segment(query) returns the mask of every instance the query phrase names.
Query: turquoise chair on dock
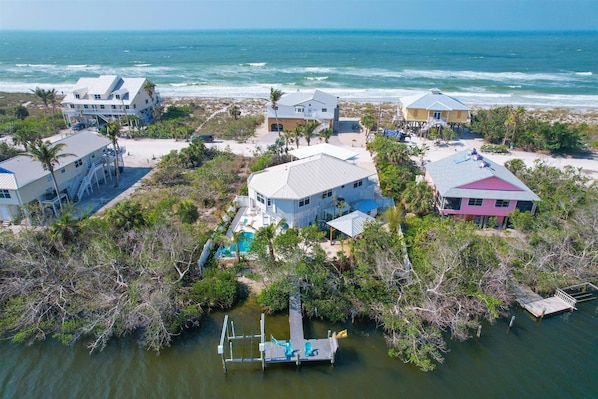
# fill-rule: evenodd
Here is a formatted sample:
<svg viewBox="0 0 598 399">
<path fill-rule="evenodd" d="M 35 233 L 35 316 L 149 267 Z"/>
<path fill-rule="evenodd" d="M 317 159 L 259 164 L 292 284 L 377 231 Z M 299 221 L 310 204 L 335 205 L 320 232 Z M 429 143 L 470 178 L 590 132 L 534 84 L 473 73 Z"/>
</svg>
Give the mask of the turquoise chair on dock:
<svg viewBox="0 0 598 399">
<path fill-rule="evenodd" d="M 312 356 L 314 355 L 314 351 L 313 351 L 311 342 L 307 341 L 305 343 L 304 352 L 305 356 Z"/>
</svg>

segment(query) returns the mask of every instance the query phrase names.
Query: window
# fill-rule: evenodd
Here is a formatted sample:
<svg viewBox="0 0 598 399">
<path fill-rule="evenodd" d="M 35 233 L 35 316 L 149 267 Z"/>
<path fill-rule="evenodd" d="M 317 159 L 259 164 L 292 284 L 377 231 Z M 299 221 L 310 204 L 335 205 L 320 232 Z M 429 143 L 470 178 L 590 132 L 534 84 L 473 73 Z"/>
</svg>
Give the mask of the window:
<svg viewBox="0 0 598 399">
<path fill-rule="evenodd" d="M 88 105 L 86 103 L 84 106 L 84 109 L 88 109 Z"/>
<path fill-rule="evenodd" d="M 125 109 L 129 109 L 130 108 L 128 104 L 127 106 L 126 104 Z"/>
<path fill-rule="evenodd" d="M 322 112 L 327 112 L 327 108 L 322 108 Z"/>
<path fill-rule="evenodd" d="M 300 200 L 299 201 L 299 207 L 302 207 L 308 205 L 310 203 L 310 199 L 311 198 L 308 197 L 304 198 Z"/>
<path fill-rule="evenodd" d="M 436 112 L 433 113 L 433 118 L 437 120 L 440 120 L 441 118 L 441 112 L 436 111 Z"/>
<path fill-rule="evenodd" d="M 101 99 L 101 95 L 97 94 L 95 94 L 94 97 L 94 99 L 99 100 Z"/>
<path fill-rule="evenodd" d="M 478 198 L 469 198 L 468 205 L 471 206 L 482 206 L 483 200 L 484 199 Z"/>
<path fill-rule="evenodd" d="M 361 187 L 363 185 L 363 181 L 361 180 L 359 181 L 354 183 L 353 187 L 356 188 Z"/>
<path fill-rule="evenodd" d="M 75 98 L 78 99 L 80 99 L 80 94 L 75 94 Z"/>
<path fill-rule="evenodd" d="M 75 108 L 74 104 L 70 104 L 70 108 L 72 109 Z"/>
<path fill-rule="evenodd" d="M 105 109 L 105 106 L 104 105 L 100 105 L 100 109 Z"/>
<path fill-rule="evenodd" d="M 518 209 L 522 212 L 530 211 L 530 213 L 533 209 L 533 202 L 531 201 L 517 201 L 516 208 L 517 209 Z"/>
<path fill-rule="evenodd" d="M 63 168 L 60 170 L 61 174 L 62 174 L 66 172 L 65 168 Z"/>
<path fill-rule="evenodd" d="M 323 199 L 328 198 L 332 196 L 332 190 L 327 190 L 329 191 L 326 191 L 322 193 L 322 197 Z"/>
<path fill-rule="evenodd" d="M 115 105 L 111 105 L 111 109 L 116 109 L 116 106 Z"/>
<path fill-rule="evenodd" d="M 444 205 L 442 209 L 451 210 L 460 210 L 461 206 L 461 198 L 447 197 L 445 198 L 444 199 Z"/>
<path fill-rule="evenodd" d="M 510 203 L 510 201 L 506 200 L 496 200 L 495 207 L 500 208 L 505 208 L 509 207 Z"/>
<path fill-rule="evenodd" d="M 136 104 L 135 105 L 134 103 L 133 108 L 136 109 Z"/>
<path fill-rule="evenodd" d="M 0 198 L 6 198 L 8 199 L 12 197 L 7 189 L 0 189 Z"/>
<path fill-rule="evenodd" d="M 303 113 L 304 111 L 304 107 L 296 107 L 295 110 L 296 113 Z"/>
<path fill-rule="evenodd" d="M 269 197 L 267 200 L 267 206 L 270 207 L 271 207 L 272 203 L 271 204 L 271 200 Z"/>
<path fill-rule="evenodd" d="M 263 204 L 265 203 L 265 199 L 263 195 L 259 193 L 256 193 L 256 197 L 257 201 Z"/>
<path fill-rule="evenodd" d="M 148 104 L 149 102 L 149 101 L 147 98 L 145 101 L 145 104 Z"/>
<path fill-rule="evenodd" d="M 77 159 L 79 160 L 75 161 L 75 167 L 77 168 L 81 166 L 82 165 L 82 161 L 81 159 Z"/>
</svg>

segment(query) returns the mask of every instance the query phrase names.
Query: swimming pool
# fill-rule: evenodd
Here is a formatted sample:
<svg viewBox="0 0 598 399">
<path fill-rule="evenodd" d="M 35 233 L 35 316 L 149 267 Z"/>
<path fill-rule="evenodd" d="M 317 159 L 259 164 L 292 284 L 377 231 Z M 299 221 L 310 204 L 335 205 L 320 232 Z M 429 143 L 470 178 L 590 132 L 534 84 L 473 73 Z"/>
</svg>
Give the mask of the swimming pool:
<svg viewBox="0 0 598 399">
<path fill-rule="evenodd" d="M 247 231 L 242 232 L 242 238 L 239 244 L 239 251 L 242 255 L 248 252 L 255 237 L 255 233 Z M 221 247 L 218 251 L 217 256 L 218 258 L 229 257 L 236 257 L 236 246 L 237 245 L 233 244 L 227 247 Z"/>
</svg>

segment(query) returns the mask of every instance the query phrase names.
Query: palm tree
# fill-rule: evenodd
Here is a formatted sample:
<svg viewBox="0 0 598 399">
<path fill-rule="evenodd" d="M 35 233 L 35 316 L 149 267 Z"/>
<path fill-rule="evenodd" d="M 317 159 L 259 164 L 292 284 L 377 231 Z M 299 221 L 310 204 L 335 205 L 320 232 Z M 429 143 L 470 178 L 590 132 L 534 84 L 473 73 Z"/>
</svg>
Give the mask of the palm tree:
<svg viewBox="0 0 598 399">
<path fill-rule="evenodd" d="M 255 235 L 255 241 L 262 241 L 266 243 L 268 252 L 269 259 L 273 265 L 276 260 L 274 250 L 274 246 L 273 242 L 276 235 L 276 230 L 286 222 L 283 218 L 276 224 L 272 223 L 268 225 L 264 226 L 257 231 Z"/>
<path fill-rule="evenodd" d="M 71 156 L 76 156 L 73 154 L 65 153 L 61 153 L 61 150 L 67 145 L 63 143 L 58 143 L 54 145 L 49 141 L 43 141 L 38 139 L 28 145 L 28 152 L 24 154 L 36 160 L 42 164 L 43 169 L 50 172 L 56 195 L 59 201 L 59 205 L 62 212 L 62 202 L 60 198 L 60 193 L 54 172 L 54 168 L 59 162 L 59 158 Z"/>
<path fill-rule="evenodd" d="M 106 127 L 106 131 L 105 135 L 111 142 L 113 147 L 115 159 L 115 169 L 116 183 L 114 187 L 119 187 L 119 167 L 118 160 L 120 149 L 118 142 L 119 135 L 120 131 L 120 124 L 117 122 L 111 122 Z"/>
<path fill-rule="evenodd" d="M 40 99 L 41 99 L 44 105 L 44 116 L 46 116 L 46 112 L 48 108 L 48 105 L 51 100 L 52 95 L 53 96 L 52 92 L 54 92 L 54 88 L 52 91 L 43 89 L 36 86 L 35 90 L 31 89 L 32 92 Z"/>
<path fill-rule="evenodd" d="M 153 103 L 155 90 L 155 84 L 148 79 L 147 78 L 144 82 L 143 87 L 146 92 L 150 97 L 152 99 L 152 103 Z"/>
<path fill-rule="evenodd" d="M 280 126 L 278 121 L 277 112 L 277 103 L 280 99 L 284 93 L 281 90 L 271 87 L 270 93 L 270 97 L 271 105 L 275 113 L 276 126 L 278 134 L 280 135 Z"/>
<path fill-rule="evenodd" d="M 312 135 L 317 126 L 317 123 L 312 121 L 308 121 L 303 127 L 303 135 L 306 141 L 308 146 L 310 145 Z"/>
<path fill-rule="evenodd" d="M 20 104 L 19 104 L 14 107 L 13 112 L 15 117 L 20 120 L 24 120 L 28 115 L 29 117 L 29 113 L 26 107 Z"/>
<path fill-rule="evenodd" d="M 332 136 L 333 132 L 331 128 L 325 128 L 320 132 L 319 136 L 325 140 L 325 143 L 328 143 L 331 136 Z"/>
<path fill-rule="evenodd" d="M 232 237 L 231 237 L 236 249 L 237 264 L 240 264 L 241 260 L 240 251 L 240 244 L 244 237 L 243 235 L 244 231 L 240 230 L 232 232 Z"/>
<path fill-rule="evenodd" d="M 293 137 L 296 144 L 297 150 L 299 147 L 299 143 L 300 139 L 303 135 L 303 126 L 301 125 L 296 125 L 294 130 L 293 133 Z"/>
<path fill-rule="evenodd" d="M 236 121 L 241 114 L 241 112 L 238 106 L 237 105 L 233 105 L 229 111 L 229 113 L 233 118 Z"/>
</svg>

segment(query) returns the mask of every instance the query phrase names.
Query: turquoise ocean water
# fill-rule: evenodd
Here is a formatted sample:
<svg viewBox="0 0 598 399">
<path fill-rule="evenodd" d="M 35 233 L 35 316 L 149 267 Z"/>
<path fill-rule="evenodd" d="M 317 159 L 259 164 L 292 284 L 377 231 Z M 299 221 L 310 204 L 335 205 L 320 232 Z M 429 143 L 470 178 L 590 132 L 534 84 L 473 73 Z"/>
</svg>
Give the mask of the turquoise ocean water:
<svg viewBox="0 0 598 399">
<path fill-rule="evenodd" d="M 345 100 L 395 101 L 402 96 L 436 87 L 472 105 L 492 105 L 507 104 L 540 107 L 561 107 L 598 108 L 598 32 L 552 33 L 470 33 L 375 31 L 213 31 L 143 32 L 0 32 L 0 91 L 25 92 L 37 86 L 66 91 L 81 77 L 108 74 L 150 78 L 164 96 L 239 97 L 267 97 L 272 85 L 286 91 L 322 89 Z"/>
</svg>

